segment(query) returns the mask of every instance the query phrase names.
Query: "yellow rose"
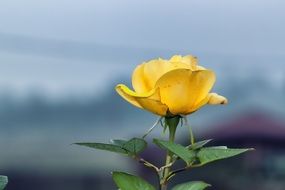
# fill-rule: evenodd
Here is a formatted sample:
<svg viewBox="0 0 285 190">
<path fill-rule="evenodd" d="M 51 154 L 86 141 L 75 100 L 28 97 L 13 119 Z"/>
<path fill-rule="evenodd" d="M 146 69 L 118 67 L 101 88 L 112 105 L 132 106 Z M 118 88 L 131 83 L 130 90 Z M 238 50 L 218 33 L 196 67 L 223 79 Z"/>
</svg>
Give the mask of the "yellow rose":
<svg viewBox="0 0 285 190">
<path fill-rule="evenodd" d="M 228 99 L 215 93 L 209 93 L 215 82 L 215 73 L 201 66 L 197 65 L 197 58 L 190 55 L 184 57 L 176 55 L 169 60 L 157 59 L 138 65 L 134 71 L 132 77 L 132 84 L 134 91 L 122 84 L 116 85 L 116 91 L 127 101 L 133 105 L 151 112 L 162 116 L 171 115 L 186 115 L 196 111 L 205 104 L 226 104 Z"/>
</svg>

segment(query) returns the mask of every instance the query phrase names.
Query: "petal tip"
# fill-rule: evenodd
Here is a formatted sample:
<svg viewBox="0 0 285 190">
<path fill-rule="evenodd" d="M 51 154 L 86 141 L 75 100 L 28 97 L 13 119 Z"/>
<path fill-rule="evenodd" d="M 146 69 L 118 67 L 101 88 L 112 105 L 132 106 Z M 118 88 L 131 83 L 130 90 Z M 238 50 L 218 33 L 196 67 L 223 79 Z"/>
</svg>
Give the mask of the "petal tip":
<svg viewBox="0 0 285 190">
<path fill-rule="evenodd" d="M 210 96 L 208 103 L 208 104 L 217 105 L 217 104 L 224 105 L 228 104 L 228 99 L 223 96 L 219 95 L 216 93 L 211 93 Z"/>
<path fill-rule="evenodd" d="M 117 84 L 115 87 L 116 92 L 117 91 L 123 87 L 125 85 L 121 84 Z"/>
</svg>

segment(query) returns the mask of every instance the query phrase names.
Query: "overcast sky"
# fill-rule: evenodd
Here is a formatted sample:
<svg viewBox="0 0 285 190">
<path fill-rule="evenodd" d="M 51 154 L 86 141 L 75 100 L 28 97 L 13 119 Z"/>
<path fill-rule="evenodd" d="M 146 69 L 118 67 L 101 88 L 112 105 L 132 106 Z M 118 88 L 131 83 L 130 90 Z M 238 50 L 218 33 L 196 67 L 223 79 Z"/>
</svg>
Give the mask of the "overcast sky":
<svg viewBox="0 0 285 190">
<path fill-rule="evenodd" d="M 100 1 L 86 0 L 77 1 L 63 0 L 44 0 L 40 1 L 34 0 L 10 0 L 0 2 L 0 18 L 1 24 L 0 28 L 1 32 L 34 36 L 45 38 L 65 39 L 78 41 L 93 42 L 105 44 L 123 44 L 139 46 L 148 46 L 178 48 L 182 47 L 196 49 L 196 45 L 200 48 L 209 50 L 217 46 L 225 48 L 217 51 L 232 50 L 243 47 L 245 51 L 252 47 L 256 48 L 260 51 L 268 52 L 269 48 L 262 46 L 265 42 L 267 46 L 283 48 L 285 47 L 281 40 L 285 30 L 284 24 L 285 18 L 285 2 L 281 0 L 234 0 L 230 1 L 224 0 L 215 0 L 193 1 L 189 0 L 179 1 L 165 1 L 161 0 L 153 1 L 149 0 L 143 1 L 121 0 L 123 1 L 109 0 Z"/>
</svg>

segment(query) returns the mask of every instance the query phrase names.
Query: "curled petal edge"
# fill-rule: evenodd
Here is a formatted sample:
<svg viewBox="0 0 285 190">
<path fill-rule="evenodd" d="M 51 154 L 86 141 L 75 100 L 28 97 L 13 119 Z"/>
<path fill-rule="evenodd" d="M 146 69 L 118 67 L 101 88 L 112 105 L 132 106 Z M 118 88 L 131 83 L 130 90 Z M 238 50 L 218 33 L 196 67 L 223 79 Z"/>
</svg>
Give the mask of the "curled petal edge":
<svg viewBox="0 0 285 190">
<path fill-rule="evenodd" d="M 119 95 L 127 101 L 133 105 L 140 108 L 145 109 L 153 113 L 161 116 L 165 116 L 167 113 L 168 108 L 165 104 L 161 103 L 160 99 L 159 88 L 152 89 L 152 90 L 146 93 L 141 93 L 139 94 L 133 91 L 123 84 L 119 84 L 116 86 L 116 90 Z"/>
</svg>

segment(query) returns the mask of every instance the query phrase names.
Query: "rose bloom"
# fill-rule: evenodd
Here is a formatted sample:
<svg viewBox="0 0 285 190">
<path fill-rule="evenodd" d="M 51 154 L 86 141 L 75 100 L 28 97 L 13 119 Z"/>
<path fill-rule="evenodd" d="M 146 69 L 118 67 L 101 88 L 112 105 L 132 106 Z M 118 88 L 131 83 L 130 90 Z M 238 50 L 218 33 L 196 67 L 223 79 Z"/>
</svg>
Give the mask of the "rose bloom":
<svg viewBox="0 0 285 190">
<path fill-rule="evenodd" d="M 206 104 L 225 104 L 228 102 L 226 98 L 215 93 L 209 93 L 215 82 L 215 73 L 197 64 L 197 58 L 190 55 L 186 56 L 175 55 L 169 60 L 165 60 L 160 58 L 143 63 L 137 66 L 132 75 L 132 84 L 134 91 L 123 84 L 118 84 L 116 87 L 116 91 L 127 101 L 137 107 L 144 109 L 161 116 L 170 116 L 191 114 Z"/>
</svg>

